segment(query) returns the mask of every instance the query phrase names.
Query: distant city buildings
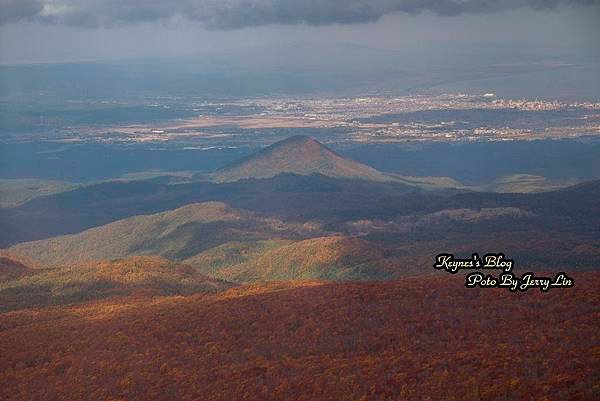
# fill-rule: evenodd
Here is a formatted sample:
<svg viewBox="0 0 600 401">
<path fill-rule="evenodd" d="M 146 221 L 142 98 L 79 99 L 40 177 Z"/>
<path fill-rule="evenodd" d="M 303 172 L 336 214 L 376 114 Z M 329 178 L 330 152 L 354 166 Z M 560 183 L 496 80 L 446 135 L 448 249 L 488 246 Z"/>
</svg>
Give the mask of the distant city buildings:
<svg viewBox="0 0 600 401">
<path fill-rule="evenodd" d="M 237 146 L 247 142 L 250 134 L 254 143 L 264 132 L 269 139 L 274 132 L 294 134 L 307 129 L 318 130 L 321 139 L 327 142 L 327 136 L 338 142 L 467 141 L 517 140 L 571 138 L 600 135 L 600 103 L 588 102 L 565 102 L 534 99 L 503 99 L 492 93 L 474 94 L 415 95 L 399 97 L 377 96 L 347 97 L 255 98 L 216 102 L 170 98 L 165 101 L 171 109 L 198 110 L 198 117 L 168 120 L 159 124 L 115 125 L 62 126 L 58 124 L 50 130 L 45 126 L 51 123 L 45 120 L 44 130 L 22 133 L 12 138 L 9 134 L 3 139 L 19 141 L 44 138 L 55 141 L 130 142 L 150 142 L 202 146 Z"/>
</svg>

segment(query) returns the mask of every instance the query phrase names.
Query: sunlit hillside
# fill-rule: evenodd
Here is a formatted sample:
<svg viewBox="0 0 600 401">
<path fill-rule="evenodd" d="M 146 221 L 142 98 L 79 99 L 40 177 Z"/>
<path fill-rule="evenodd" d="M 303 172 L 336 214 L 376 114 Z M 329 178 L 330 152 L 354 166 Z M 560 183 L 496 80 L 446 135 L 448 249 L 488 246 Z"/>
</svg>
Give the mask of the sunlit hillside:
<svg viewBox="0 0 600 401">
<path fill-rule="evenodd" d="M 0 311 L 33 307 L 40 307 L 84 302 L 89 300 L 128 296 L 135 294 L 148 296 L 171 295 L 188 295 L 196 293 L 214 293 L 232 287 L 233 284 L 203 275 L 190 266 L 169 261 L 159 257 L 138 256 L 125 259 L 75 264 L 59 268 L 29 270 L 25 273 L 0 283 Z"/>
</svg>

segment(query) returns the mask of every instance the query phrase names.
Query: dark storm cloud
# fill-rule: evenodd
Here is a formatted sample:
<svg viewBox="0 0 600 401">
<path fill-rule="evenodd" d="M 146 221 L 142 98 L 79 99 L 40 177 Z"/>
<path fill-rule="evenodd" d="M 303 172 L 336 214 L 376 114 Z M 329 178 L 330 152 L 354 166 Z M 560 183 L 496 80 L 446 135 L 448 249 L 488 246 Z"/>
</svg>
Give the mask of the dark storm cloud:
<svg viewBox="0 0 600 401">
<path fill-rule="evenodd" d="M 262 1 L 256 0 L 231 3 L 227 6 L 216 8 L 210 13 L 196 15 L 192 14 L 192 18 L 205 20 L 209 27 L 220 29 L 232 29 L 269 24 L 296 24 L 305 23 L 311 25 L 320 25 L 337 23 L 342 24 L 373 22 L 386 15 L 393 13 L 400 13 L 417 14 L 428 11 L 439 15 L 448 16 L 478 13 L 490 13 L 505 10 L 522 8 L 545 9 L 551 9 L 561 5 L 589 5 L 600 4 L 600 0 L 268 0 Z"/>
<path fill-rule="evenodd" d="M 34 17 L 42 11 L 43 5 L 41 1 L 37 0 L 0 0 L 0 23 L 3 23 L 21 20 L 22 19 Z"/>
<path fill-rule="evenodd" d="M 54 24 L 91 27 L 128 25 L 139 22 L 165 20 L 177 16 L 182 16 L 202 23 L 211 29 L 234 29 L 271 24 L 298 24 L 323 25 L 336 23 L 345 24 L 371 22 L 391 13 L 401 13 L 418 14 L 424 12 L 432 12 L 439 15 L 454 15 L 492 12 L 527 7 L 535 9 L 547 9 L 562 5 L 600 5 L 600 0 L 174 0 L 170 1 L 158 0 L 0 0 L 0 22 L 12 22 L 22 20 L 30 20 Z"/>
</svg>

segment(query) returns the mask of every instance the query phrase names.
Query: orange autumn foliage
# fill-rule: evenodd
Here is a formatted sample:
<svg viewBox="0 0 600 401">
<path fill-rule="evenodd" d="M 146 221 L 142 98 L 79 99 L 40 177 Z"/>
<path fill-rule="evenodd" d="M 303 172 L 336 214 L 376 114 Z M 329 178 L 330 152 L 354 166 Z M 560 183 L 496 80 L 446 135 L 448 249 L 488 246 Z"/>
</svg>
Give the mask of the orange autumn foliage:
<svg viewBox="0 0 600 401">
<path fill-rule="evenodd" d="M 600 312 L 599 273 L 572 274 L 576 281 L 575 288 L 513 293 L 503 290 L 465 289 L 461 277 L 423 277 L 392 282 L 350 283 L 298 282 L 237 287 L 220 294 L 152 298 L 136 297 L 104 300 L 73 306 L 8 312 L 0 315 L 0 399 L 7 400 L 435 400 L 597 400 L 600 377 L 600 353 L 598 327 Z"/>
</svg>

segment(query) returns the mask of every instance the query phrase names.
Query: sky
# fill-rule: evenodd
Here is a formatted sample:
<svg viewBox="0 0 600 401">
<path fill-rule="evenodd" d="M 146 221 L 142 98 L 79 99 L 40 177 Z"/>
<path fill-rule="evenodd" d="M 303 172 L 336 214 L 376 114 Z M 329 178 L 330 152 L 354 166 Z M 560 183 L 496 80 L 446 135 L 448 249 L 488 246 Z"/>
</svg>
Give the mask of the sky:
<svg viewBox="0 0 600 401">
<path fill-rule="evenodd" d="M 0 64 L 63 62 L 87 60 L 112 60 L 149 57 L 162 58 L 192 55 L 234 54 L 298 46 L 329 48 L 367 47 L 404 55 L 408 58 L 450 57 L 512 62 L 531 61 L 532 57 L 541 62 L 587 62 L 600 60 L 600 0 L 172 0 L 0 0 Z"/>
</svg>

